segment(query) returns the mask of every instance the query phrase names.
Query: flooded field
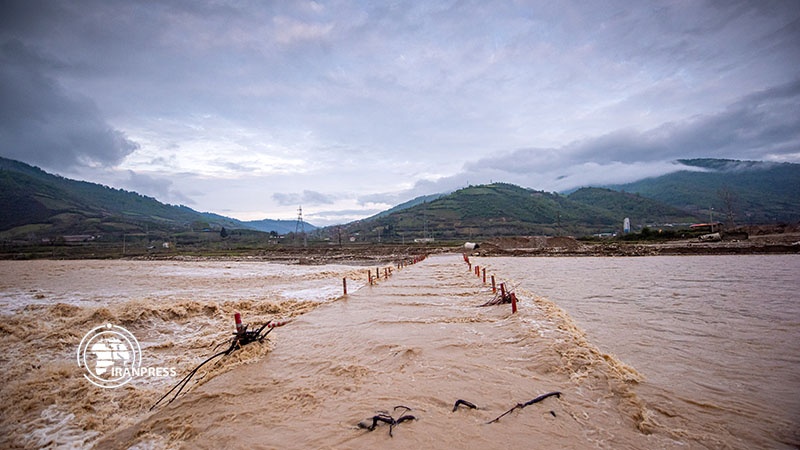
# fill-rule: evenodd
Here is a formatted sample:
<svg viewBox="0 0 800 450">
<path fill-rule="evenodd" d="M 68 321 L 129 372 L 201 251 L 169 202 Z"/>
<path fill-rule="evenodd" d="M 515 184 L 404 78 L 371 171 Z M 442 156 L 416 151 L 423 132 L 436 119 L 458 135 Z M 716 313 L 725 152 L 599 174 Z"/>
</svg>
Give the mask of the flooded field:
<svg viewBox="0 0 800 450">
<path fill-rule="evenodd" d="M 517 289 L 520 311 L 512 316 L 509 305 L 477 308 L 492 297 L 491 289 L 469 271 L 459 255 L 441 255 L 403 269 L 374 286 L 366 285 L 366 267 L 338 265 L 302 266 L 249 261 L 0 261 L 0 338 L 5 350 L 0 358 L 2 415 L 0 445 L 4 448 L 377 448 L 634 448 L 792 448 L 798 446 L 798 330 L 800 326 L 796 256 L 738 257 L 577 258 L 479 258 L 472 260 Z M 89 329 L 107 323 L 123 326 L 137 336 L 146 365 L 174 367 L 180 378 L 232 336 L 234 312 L 240 312 L 247 323 L 260 324 L 272 319 L 294 319 L 271 334 L 268 342 L 250 344 L 202 370 L 175 403 L 148 410 L 177 381 L 176 377 L 138 377 L 119 389 L 101 389 L 86 381 L 74 358 L 77 346 Z M 406 414 L 415 417 L 392 426 L 382 423 L 372 433 L 357 426 L 380 412 L 396 419 Z M 487 423 L 515 405 L 556 390 L 561 393 L 506 415 L 495 423 Z M 452 409 L 458 398 L 478 407 Z M 342 297 L 342 277 L 348 278 L 349 296 Z M 715 280 L 701 270 L 712 266 Z"/>
<path fill-rule="evenodd" d="M 800 332 L 800 255 L 743 255 L 739 256 L 667 256 L 636 258 L 477 258 L 473 261 L 506 276 L 513 284 L 546 297 L 568 312 L 593 343 L 634 367 L 645 379 L 637 390 L 658 413 L 657 421 L 676 429 L 684 427 L 718 439 L 721 447 L 742 448 L 797 448 L 800 441 Z"/>
</svg>

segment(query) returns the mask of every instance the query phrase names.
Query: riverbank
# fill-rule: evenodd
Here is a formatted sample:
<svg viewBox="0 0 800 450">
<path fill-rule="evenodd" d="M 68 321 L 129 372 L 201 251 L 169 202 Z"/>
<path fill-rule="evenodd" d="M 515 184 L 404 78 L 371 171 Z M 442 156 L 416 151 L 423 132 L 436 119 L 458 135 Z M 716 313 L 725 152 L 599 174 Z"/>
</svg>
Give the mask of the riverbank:
<svg viewBox="0 0 800 450">
<path fill-rule="evenodd" d="M 84 243 L 72 245 L 22 246 L 7 245 L 0 248 L 0 260 L 30 260 L 43 259 L 60 260 L 83 259 L 114 259 L 168 261 L 201 261 L 205 260 L 262 261 L 305 265 L 328 264 L 368 265 L 399 261 L 418 255 L 459 251 L 460 243 L 434 244 L 374 244 L 364 243 L 341 245 L 314 242 L 307 246 L 277 245 L 254 247 L 241 247 L 224 249 L 214 248 L 174 246 L 167 248 L 124 249 L 121 244 L 103 243 Z"/>
<path fill-rule="evenodd" d="M 713 242 L 703 242 L 696 239 L 676 240 L 660 242 L 629 242 L 612 240 L 604 241 L 583 241 L 568 237 L 508 237 L 491 239 L 481 243 L 472 253 L 476 256 L 607 256 L 611 257 L 624 256 L 693 255 L 777 254 L 800 254 L 800 233 L 781 233 L 754 236 L 744 240 L 724 240 Z"/>
<path fill-rule="evenodd" d="M 376 244 L 364 243 L 337 245 L 326 243 L 313 243 L 306 247 L 278 245 L 264 247 L 219 249 L 189 248 L 155 248 L 136 251 L 109 244 L 94 243 L 63 246 L 7 246 L 0 248 L 0 260 L 14 260 L 47 259 L 59 260 L 80 259 L 109 259 L 199 261 L 207 260 L 264 261 L 305 265 L 332 264 L 364 265 L 387 264 L 418 255 L 427 255 L 465 251 L 464 242 L 435 242 L 422 244 Z M 712 242 L 695 239 L 672 240 L 630 241 L 612 239 L 590 241 L 562 236 L 531 236 L 499 237 L 477 240 L 478 247 L 467 251 L 476 256 L 611 256 L 705 255 L 750 254 L 800 254 L 800 231 L 787 232 L 751 235 L 748 239 L 728 239 Z"/>
</svg>

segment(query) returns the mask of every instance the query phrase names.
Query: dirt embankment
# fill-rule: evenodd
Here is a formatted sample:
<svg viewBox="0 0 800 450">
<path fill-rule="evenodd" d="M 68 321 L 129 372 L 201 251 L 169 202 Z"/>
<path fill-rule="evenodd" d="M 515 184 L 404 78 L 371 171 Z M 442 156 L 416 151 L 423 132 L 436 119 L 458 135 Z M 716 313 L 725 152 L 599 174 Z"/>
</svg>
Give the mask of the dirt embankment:
<svg viewBox="0 0 800 450">
<path fill-rule="evenodd" d="M 633 256 L 727 254 L 774 254 L 800 253 L 800 231 L 775 234 L 761 234 L 752 236 L 748 239 L 736 240 L 724 240 L 717 242 L 702 242 L 696 239 L 659 242 L 633 242 L 613 241 L 587 242 L 579 241 L 571 237 L 555 237 L 533 236 L 496 238 L 481 242 L 473 254 L 480 256 Z"/>
</svg>

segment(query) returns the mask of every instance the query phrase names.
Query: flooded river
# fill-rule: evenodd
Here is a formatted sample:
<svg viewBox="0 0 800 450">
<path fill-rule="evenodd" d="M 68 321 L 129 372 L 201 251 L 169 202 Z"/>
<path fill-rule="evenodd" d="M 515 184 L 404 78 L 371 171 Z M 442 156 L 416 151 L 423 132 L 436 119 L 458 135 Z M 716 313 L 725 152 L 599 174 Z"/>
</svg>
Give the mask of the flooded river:
<svg viewBox="0 0 800 450">
<path fill-rule="evenodd" d="M 0 261 L 0 340 L 5 350 L 0 358 L 1 448 L 449 448 L 797 448 L 800 417 L 800 304 L 797 256 L 729 256 L 618 258 L 473 258 L 499 280 L 516 287 L 520 302 L 517 315 L 506 305 L 477 307 L 493 297 L 490 287 L 469 271 L 459 255 L 441 255 L 403 269 L 369 287 L 366 267 L 337 265 L 303 266 L 247 261 Z M 74 358 L 82 337 L 94 327 L 108 323 L 125 327 L 139 340 L 146 365 L 174 368 L 178 376 L 140 376 L 118 389 L 101 389 L 88 382 Z M 241 313 L 247 323 L 258 324 L 274 319 L 292 319 L 269 336 L 269 342 L 251 344 L 206 367 L 174 403 L 148 410 L 181 377 L 232 337 L 234 311 Z M 372 433 L 357 425 L 378 415 L 415 417 L 391 427 L 381 421 Z M 556 390 L 562 394 L 514 411 L 492 424 L 487 423 L 517 404 Z M 457 398 L 474 403 L 478 409 L 452 409 Z M 349 295 L 342 297 L 342 278 L 348 278 Z"/>
<path fill-rule="evenodd" d="M 566 311 L 598 346 L 636 368 L 645 378 L 638 391 L 656 408 L 663 409 L 660 421 L 678 428 L 688 422 L 701 433 L 718 436 L 724 445 L 736 448 L 796 448 L 800 443 L 800 281 L 800 255 L 747 255 L 743 256 L 668 256 L 633 258 L 476 258 L 474 262 L 506 276 L 522 289 L 547 297 Z"/>
</svg>

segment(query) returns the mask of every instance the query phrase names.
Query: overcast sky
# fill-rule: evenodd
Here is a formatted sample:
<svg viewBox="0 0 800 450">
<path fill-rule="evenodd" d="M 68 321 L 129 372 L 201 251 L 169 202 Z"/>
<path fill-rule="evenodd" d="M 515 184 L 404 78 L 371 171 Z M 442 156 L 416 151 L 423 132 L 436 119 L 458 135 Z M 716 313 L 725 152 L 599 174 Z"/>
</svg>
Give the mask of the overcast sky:
<svg viewBox="0 0 800 450">
<path fill-rule="evenodd" d="M 166 202 L 243 219 L 294 219 L 301 204 L 306 220 L 318 226 L 346 222 L 374 214 L 413 197 L 498 180 L 545 191 L 629 181 L 677 170 L 676 158 L 705 157 L 800 162 L 800 1 L 593 1 L 212 1 L 6 1 L 0 2 L 0 154 L 66 176 L 136 191 Z"/>
</svg>

